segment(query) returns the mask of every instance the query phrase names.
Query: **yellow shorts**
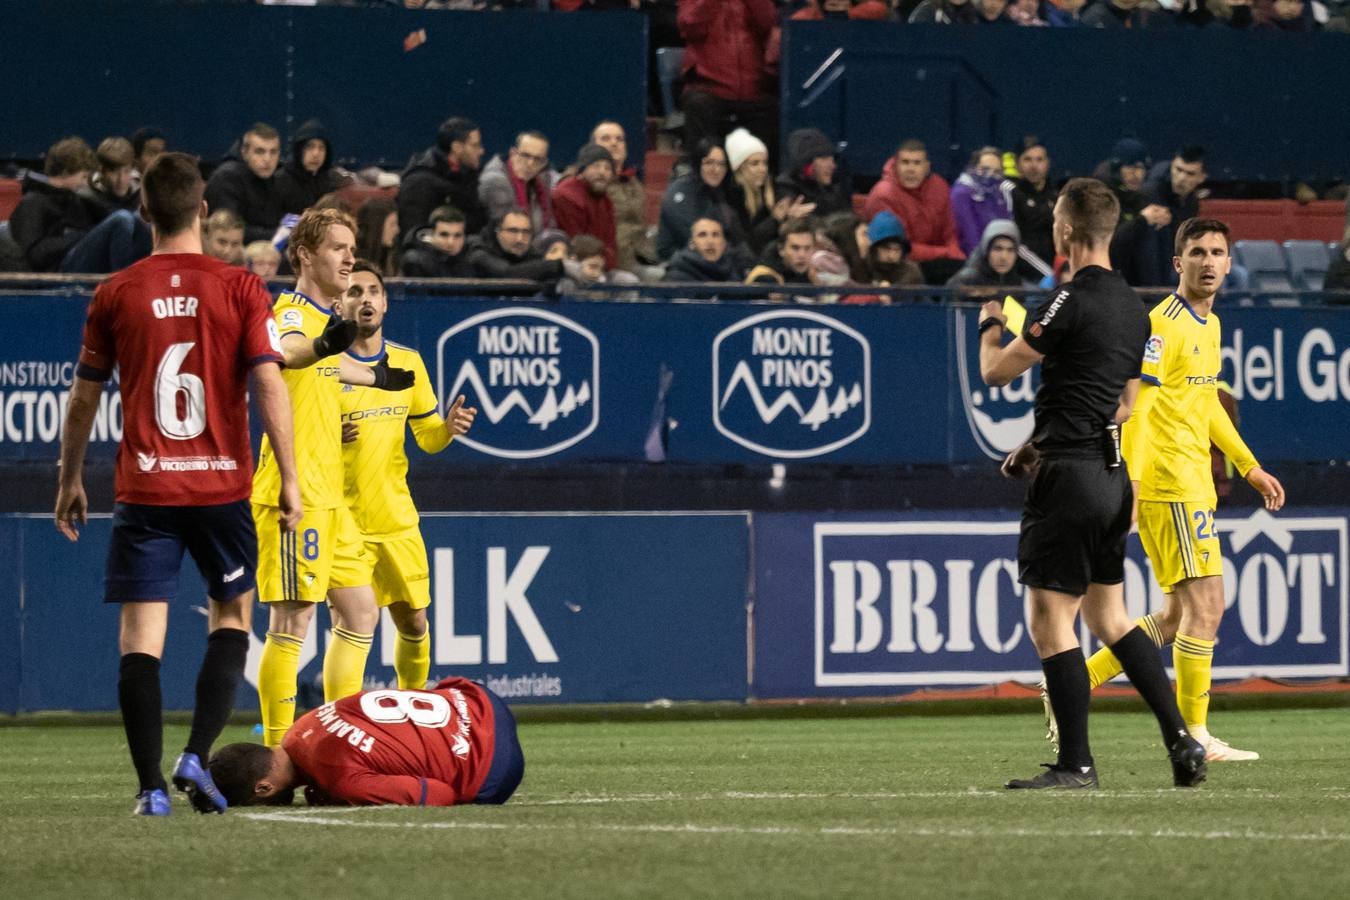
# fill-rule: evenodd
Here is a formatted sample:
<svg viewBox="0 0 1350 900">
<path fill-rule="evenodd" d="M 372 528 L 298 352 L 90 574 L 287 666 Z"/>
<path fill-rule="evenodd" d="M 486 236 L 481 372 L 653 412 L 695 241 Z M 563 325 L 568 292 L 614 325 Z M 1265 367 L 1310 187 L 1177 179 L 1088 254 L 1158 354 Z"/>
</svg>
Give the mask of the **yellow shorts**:
<svg viewBox="0 0 1350 900">
<path fill-rule="evenodd" d="M 347 568 L 338 566 L 338 560 L 363 557 L 365 552 L 360 533 L 350 512 L 346 507 L 320 510 L 306 510 L 294 533 L 283 533 L 280 528 L 277 508 L 253 503 L 252 508 L 259 545 L 258 581 L 259 599 L 264 602 L 294 601 L 316 603 L 324 600 L 330 587 L 348 587 L 368 584 L 369 580 L 356 583 L 346 580 Z"/>
<path fill-rule="evenodd" d="M 428 559 L 424 542 L 419 530 L 415 528 L 397 536 L 375 540 L 366 539 L 359 559 L 339 558 L 334 577 L 336 583 L 339 578 L 338 569 L 345 583 L 373 586 L 378 605 L 382 608 L 397 602 L 404 602 L 414 609 L 424 609 L 430 606 Z"/>
<path fill-rule="evenodd" d="M 1153 566 L 1156 579 L 1165 592 L 1169 593 L 1176 584 L 1186 579 L 1222 575 L 1222 560 L 1219 540 L 1217 535 L 1214 510 L 1205 502 L 1142 501 L 1138 502 L 1138 526 L 1142 544 Z"/>
</svg>

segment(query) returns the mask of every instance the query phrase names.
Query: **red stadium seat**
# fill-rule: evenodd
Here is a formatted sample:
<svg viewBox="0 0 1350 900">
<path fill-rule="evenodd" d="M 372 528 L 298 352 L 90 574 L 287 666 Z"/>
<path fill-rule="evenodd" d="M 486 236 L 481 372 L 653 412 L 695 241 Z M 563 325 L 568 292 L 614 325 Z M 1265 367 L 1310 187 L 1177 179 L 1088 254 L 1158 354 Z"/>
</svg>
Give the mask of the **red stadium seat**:
<svg viewBox="0 0 1350 900">
<path fill-rule="evenodd" d="M 1267 240 L 1281 243 L 1287 240 L 1317 240 L 1325 242 L 1340 241 L 1345 228 L 1347 206 L 1341 201 L 1315 201 L 1303 205 L 1291 200 L 1206 200 L 1201 202 L 1200 211 L 1202 216 L 1218 218 L 1228 223 L 1236 240 Z"/>
<path fill-rule="evenodd" d="M 380 198 L 395 199 L 398 192 L 397 186 L 391 187 L 377 187 L 360 184 L 354 184 L 341 188 L 336 192 L 339 198 L 350 205 L 354 215 L 370 200 Z"/>
<path fill-rule="evenodd" d="M 21 198 L 21 185 L 18 180 L 10 179 L 0 179 L 0 221 L 7 221 L 18 204 Z"/>
</svg>

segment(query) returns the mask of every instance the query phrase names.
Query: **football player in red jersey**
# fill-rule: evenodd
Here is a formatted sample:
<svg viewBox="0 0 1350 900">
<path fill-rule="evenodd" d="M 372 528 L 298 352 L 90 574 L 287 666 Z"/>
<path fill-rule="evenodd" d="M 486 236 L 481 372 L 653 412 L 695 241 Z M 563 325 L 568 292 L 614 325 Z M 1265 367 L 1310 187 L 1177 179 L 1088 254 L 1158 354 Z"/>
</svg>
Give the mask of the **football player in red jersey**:
<svg viewBox="0 0 1350 900">
<path fill-rule="evenodd" d="M 82 475 L 85 452 L 105 381 L 119 369 L 124 425 L 117 458 L 114 519 L 106 566 L 105 601 L 121 604 L 119 698 L 129 749 L 141 785 L 135 809 L 137 815 L 168 815 L 171 809 L 162 768 L 162 714 L 159 675 L 170 602 L 174 598 L 185 548 L 207 581 L 209 641 L 197 682 L 191 734 L 172 776 L 199 812 L 223 811 L 225 803 L 202 764 L 232 711 L 236 685 L 245 667 L 258 545 L 249 504 L 253 466 L 249 437 L 247 393 L 250 377 L 265 428 L 283 468 L 277 509 L 283 527 L 292 529 L 301 516 L 301 498 L 294 464 L 290 404 L 280 372 L 282 357 L 266 285 L 258 277 L 202 254 L 203 183 L 194 157 L 169 152 L 150 165 L 142 183 L 142 213 L 152 222 L 153 254 L 100 284 L 90 305 L 63 432 L 55 526 L 74 542 L 88 513 Z"/>
<path fill-rule="evenodd" d="M 444 806 L 472 803 L 502 804 L 513 794 L 524 774 L 524 759 L 517 737 L 515 719 L 503 701 L 480 684 L 461 678 L 448 678 L 429 691 L 379 690 L 367 691 L 330 702 L 298 718 L 277 748 L 250 743 L 229 744 L 215 753 L 209 763 L 210 774 L 230 805 L 290 805 L 296 787 L 303 787 L 310 805 L 399 805 Z"/>
</svg>

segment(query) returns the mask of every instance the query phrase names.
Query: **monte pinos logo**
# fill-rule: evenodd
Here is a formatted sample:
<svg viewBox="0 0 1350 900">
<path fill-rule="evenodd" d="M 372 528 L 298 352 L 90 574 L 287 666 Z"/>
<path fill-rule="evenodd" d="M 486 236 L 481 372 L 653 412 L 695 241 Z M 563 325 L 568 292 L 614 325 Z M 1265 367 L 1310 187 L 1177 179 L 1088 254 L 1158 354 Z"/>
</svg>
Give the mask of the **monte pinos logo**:
<svg viewBox="0 0 1350 900">
<path fill-rule="evenodd" d="M 491 426 L 457 438 L 457 442 L 490 456 L 512 459 L 548 457 L 582 441 L 598 427 L 600 411 L 600 346 L 595 334 L 565 316 L 545 310 L 517 307 L 491 311 L 470 317 L 444 332 L 437 343 L 437 394 L 445 401 L 463 392 L 468 406 L 476 406 Z"/>
<path fill-rule="evenodd" d="M 712 347 L 713 421 L 718 432 L 739 445 L 771 457 L 793 459 L 821 456 L 845 446 L 863 436 L 871 425 L 871 347 L 860 332 L 820 313 L 793 310 L 768 312 L 747 317 L 717 334 Z"/>
<path fill-rule="evenodd" d="M 953 328 L 958 383 L 963 409 L 972 434 L 981 451 L 991 458 L 1001 460 L 1010 452 L 1029 440 L 1034 430 L 1034 400 L 1039 377 L 1039 366 L 1033 366 L 1003 388 L 985 386 L 980 375 L 979 350 L 979 336 L 976 324 L 979 313 L 955 308 Z"/>
</svg>

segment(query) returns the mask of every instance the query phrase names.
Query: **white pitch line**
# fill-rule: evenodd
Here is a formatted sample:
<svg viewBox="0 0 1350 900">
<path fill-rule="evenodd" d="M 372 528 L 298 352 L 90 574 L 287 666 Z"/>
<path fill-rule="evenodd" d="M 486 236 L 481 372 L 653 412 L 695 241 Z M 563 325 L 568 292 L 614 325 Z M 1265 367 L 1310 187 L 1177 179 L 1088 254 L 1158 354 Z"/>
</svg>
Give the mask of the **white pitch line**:
<svg viewBox="0 0 1350 900">
<path fill-rule="evenodd" d="M 462 822 L 445 821 L 427 822 L 383 822 L 327 816 L 296 816 L 279 812 L 244 812 L 236 815 L 256 821 L 362 828 L 499 831 L 584 831 L 610 833 L 778 836 L 841 836 L 926 837 L 968 839 L 977 838 L 1024 838 L 1043 839 L 1120 838 L 1318 842 L 1350 842 L 1350 834 L 1330 832 L 1284 833 L 1261 831 L 1203 831 L 1119 829 L 983 829 L 928 827 L 885 827 L 873 828 L 842 826 L 807 828 L 783 825 L 748 826 L 684 823 L 618 824 Z"/>
</svg>

